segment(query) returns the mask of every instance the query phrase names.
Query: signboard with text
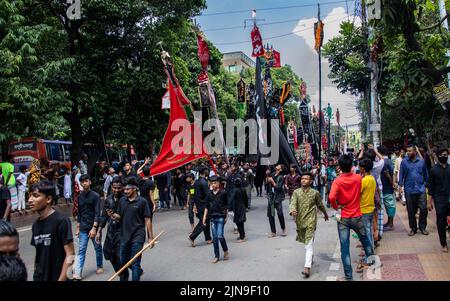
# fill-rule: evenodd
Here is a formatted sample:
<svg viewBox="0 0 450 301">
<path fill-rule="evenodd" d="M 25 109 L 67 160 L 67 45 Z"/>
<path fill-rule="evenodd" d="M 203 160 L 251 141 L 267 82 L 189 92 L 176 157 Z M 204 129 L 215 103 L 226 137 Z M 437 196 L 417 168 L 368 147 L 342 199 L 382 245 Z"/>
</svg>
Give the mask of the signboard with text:
<svg viewBox="0 0 450 301">
<path fill-rule="evenodd" d="M 444 109 L 445 109 L 445 103 L 449 102 L 450 100 L 450 91 L 448 88 L 446 83 L 445 82 L 441 82 L 441 83 L 433 87 L 433 90 L 435 98 L 437 99 Z"/>
</svg>

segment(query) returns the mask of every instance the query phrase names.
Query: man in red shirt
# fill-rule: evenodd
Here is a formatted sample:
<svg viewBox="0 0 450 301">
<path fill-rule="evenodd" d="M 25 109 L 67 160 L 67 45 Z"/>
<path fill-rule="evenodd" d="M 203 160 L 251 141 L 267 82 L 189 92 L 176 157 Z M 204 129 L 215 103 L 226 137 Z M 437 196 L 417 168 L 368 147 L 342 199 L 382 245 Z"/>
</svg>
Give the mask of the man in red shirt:
<svg viewBox="0 0 450 301">
<path fill-rule="evenodd" d="M 341 216 L 337 218 L 338 222 L 337 224 L 341 250 L 341 258 L 344 266 L 345 280 L 349 281 L 353 280 L 352 275 L 352 269 L 349 249 L 350 241 L 350 229 L 354 230 L 358 236 L 365 250 L 366 258 L 371 257 L 374 253 L 372 246 L 368 237 L 361 218 L 362 216 L 360 209 L 361 180 L 361 176 L 356 174 L 351 173 L 352 163 L 351 157 L 347 155 L 342 155 L 339 159 L 339 164 L 342 174 L 337 177 L 333 183 L 331 189 L 329 196 L 329 201 L 332 207 L 336 210 L 341 209 Z M 362 262 L 358 265 L 357 272 L 361 272 L 368 264 Z"/>
</svg>

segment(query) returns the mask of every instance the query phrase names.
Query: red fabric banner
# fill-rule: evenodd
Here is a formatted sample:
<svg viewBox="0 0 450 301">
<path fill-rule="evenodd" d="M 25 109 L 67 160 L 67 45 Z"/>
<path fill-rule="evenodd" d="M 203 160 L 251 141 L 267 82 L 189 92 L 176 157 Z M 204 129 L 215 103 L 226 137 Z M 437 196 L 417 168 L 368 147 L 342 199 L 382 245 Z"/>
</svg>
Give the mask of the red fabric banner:
<svg viewBox="0 0 450 301">
<path fill-rule="evenodd" d="M 297 127 L 294 123 L 294 150 L 297 150 L 298 148 L 297 132 Z"/>
<path fill-rule="evenodd" d="M 170 108 L 170 115 L 169 124 L 163 140 L 160 152 L 150 168 L 151 174 L 153 176 L 169 171 L 188 163 L 208 156 L 208 154 L 204 151 L 202 133 L 198 126 L 190 123 L 190 140 L 186 141 L 184 133 L 182 128 L 175 126 L 173 130 L 172 127 L 175 121 L 183 120 L 188 121 L 180 98 L 179 92 L 182 92 L 181 88 L 175 89 L 169 80 Z M 172 141 L 176 141 L 180 140 L 179 150 L 175 153 L 172 147 Z M 178 139 L 182 134 L 183 140 Z M 184 101 L 190 102 L 186 97 Z"/>
<path fill-rule="evenodd" d="M 208 46 L 206 42 L 200 34 L 197 34 L 198 54 L 199 60 L 201 64 L 203 70 L 207 70 L 208 64 L 209 64 L 210 56 L 209 50 Z"/>
<path fill-rule="evenodd" d="M 265 53 L 264 46 L 263 48 L 263 43 L 261 35 L 257 26 L 255 25 L 252 31 L 251 30 L 251 35 L 252 45 L 253 49 L 252 56 L 255 57 L 263 56 Z"/>
<path fill-rule="evenodd" d="M 281 67 L 281 63 L 280 54 L 278 51 L 274 50 L 273 51 L 273 56 L 274 62 L 272 67 L 276 68 Z"/>
</svg>

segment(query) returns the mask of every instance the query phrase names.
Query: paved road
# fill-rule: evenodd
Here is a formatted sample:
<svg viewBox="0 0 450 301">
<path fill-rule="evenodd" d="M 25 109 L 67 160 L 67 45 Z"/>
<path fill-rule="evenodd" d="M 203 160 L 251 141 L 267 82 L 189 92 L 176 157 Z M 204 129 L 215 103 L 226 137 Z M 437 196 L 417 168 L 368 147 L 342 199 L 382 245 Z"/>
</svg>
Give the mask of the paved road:
<svg viewBox="0 0 450 301">
<path fill-rule="evenodd" d="M 303 280 L 301 274 L 303 267 L 305 253 L 303 244 L 296 242 L 295 224 L 291 217 L 287 215 L 288 209 L 288 200 L 284 200 L 284 210 L 288 235 L 284 237 L 267 238 L 270 229 L 266 213 L 267 201 L 265 197 L 261 198 L 253 197 L 252 208 L 247 215 L 246 229 L 247 243 L 235 243 L 237 235 L 233 233 L 233 227 L 230 221 L 225 225 L 225 237 L 229 246 L 230 260 L 212 264 L 213 255 L 213 246 L 205 244 L 203 235 L 198 236 L 196 248 L 192 248 L 187 238 L 190 228 L 186 210 L 173 209 L 155 213 L 154 220 L 154 230 L 155 236 L 161 229 L 166 231 L 156 246 L 143 254 L 142 265 L 145 273 L 141 280 L 177 281 L 234 280 L 246 281 L 255 280 L 267 281 L 274 280 L 296 281 Z M 336 276 L 343 276 L 339 250 L 337 246 L 338 239 L 336 223 L 332 218 L 326 223 L 319 213 L 318 229 L 316 233 L 314 250 L 315 254 L 312 274 L 309 280 L 335 280 Z M 93 246 L 89 244 L 83 275 L 85 281 L 103 281 L 108 279 L 114 272 L 109 261 L 104 261 L 105 274 L 99 275 L 95 274 L 96 267 Z M 29 278 L 32 278 L 34 254 L 34 249 L 30 244 L 31 234 L 30 227 L 20 229 L 20 251 L 29 272 Z M 352 257 L 353 262 L 357 259 L 356 249 L 352 247 Z M 359 274 L 354 273 L 355 280 L 361 279 Z M 333 210 L 329 208 L 329 215 L 332 216 Z M 352 238 L 352 246 L 357 242 Z M 277 231 L 279 225 L 277 220 Z"/>
</svg>

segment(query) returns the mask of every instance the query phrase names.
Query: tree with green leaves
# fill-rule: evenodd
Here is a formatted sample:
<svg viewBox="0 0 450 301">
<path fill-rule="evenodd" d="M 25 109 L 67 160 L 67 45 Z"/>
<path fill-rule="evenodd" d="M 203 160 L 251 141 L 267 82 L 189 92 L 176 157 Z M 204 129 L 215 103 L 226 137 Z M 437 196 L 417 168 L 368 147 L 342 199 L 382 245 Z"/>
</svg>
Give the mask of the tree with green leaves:
<svg viewBox="0 0 450 301">
<path fill-rule="evenodd" d="M 364 126 L 369 115 L 370 71 L 368 67 L 369 57 L 375 60 L 381 70 L 379 80 L 377 85 L 381 103 L 382 133 L 384 139 L 390 139 L 401 138 L 408 128 L 414 128 L 419 137 L 425 138 L 429 134 L 433 135 L 433 140 L 445 142 L 450 140 L 448 134 L 442 129 L 448 128 L 446 113 L 435 99 L 433 95 L 433 85 L 443 80 L 443 76 L 447 72 L 445 52 L 448 47 L 448 33 L 440 27 L 440 20 L 435 1 L 400 1 L 384 1 L 382 19 L 371 23 L 375 31 L 373 38 L 368 39 L 367 28 L 346 22 L 341 23 L 340 35 L 330 40 L 324 47 L 324 52 L 330 63 L 331 70 L 330 77 L 337 85 L 341 92 L 348 92 L 359 97 L 357 107 L 361 113 Z"/>
</svg>

